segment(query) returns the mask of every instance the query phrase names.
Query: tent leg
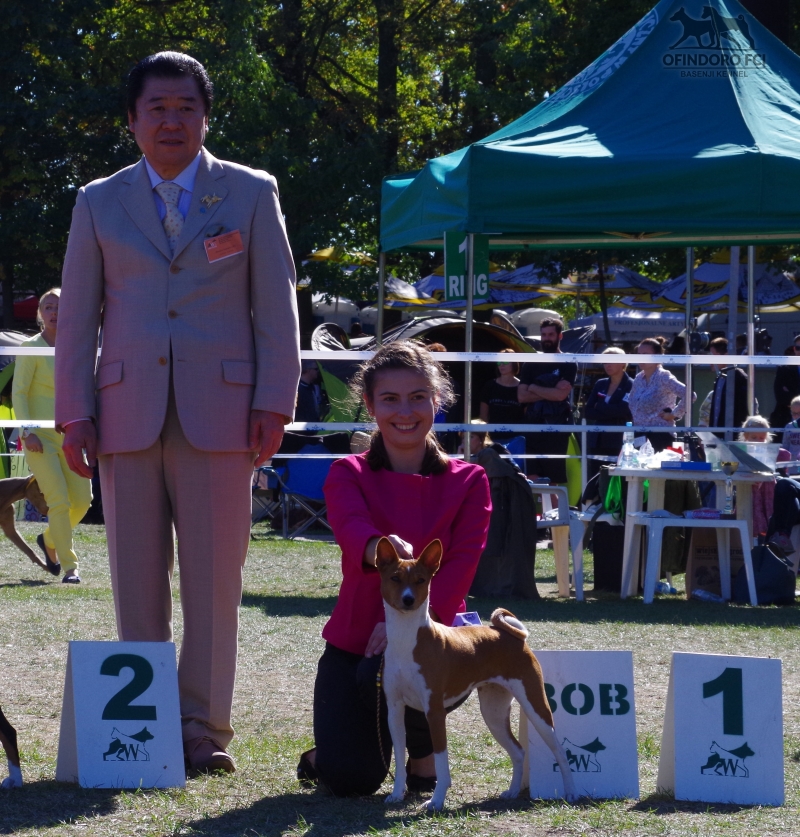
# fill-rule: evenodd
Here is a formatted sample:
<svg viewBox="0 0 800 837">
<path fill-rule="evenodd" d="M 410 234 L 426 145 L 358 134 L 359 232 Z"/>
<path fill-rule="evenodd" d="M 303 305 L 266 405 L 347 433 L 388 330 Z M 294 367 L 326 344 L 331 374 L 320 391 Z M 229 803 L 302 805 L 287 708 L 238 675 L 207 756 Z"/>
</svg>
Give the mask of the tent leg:
<svg viewBox="0 0 800 837">
<path fill-rule="evenodd" d="M 386 256 L 384 252 L 379 252 L 379 272 L 377 309 L 376 340 L 378 347 L 382 346 L 384 326 L 385 279 Z"/>
<path fill-rule="evenodd" d="M 747 270 L 748 292 L 747 315 L 747 350 L 749 355 L 755 355 L 755 268 L 756 248 L 751 244 L 748 248 L 748 266 Z M 748 388 L 747 399 L 749 415 L 755 415 L 755 366 L 750 362 L 748 369 Z"/>
<path fill-rule="evenodd" d="M 472 352 L 473 346 L 473 319 L 474 297 L 474 234 L 469 233 L 467 237 L 467 273 L 465 321 L 465 352 Z M 472 419 L 471 411 L 472 399 L 472 362 L 468 360 L 465 364 L 464 376 L 464 420 L 466 424 L 470 424 Z M 470 455 L 470 433 L 468 429 L 463 435 L 463 447 L 465 461 L 469 461 Z"/>
</svg>

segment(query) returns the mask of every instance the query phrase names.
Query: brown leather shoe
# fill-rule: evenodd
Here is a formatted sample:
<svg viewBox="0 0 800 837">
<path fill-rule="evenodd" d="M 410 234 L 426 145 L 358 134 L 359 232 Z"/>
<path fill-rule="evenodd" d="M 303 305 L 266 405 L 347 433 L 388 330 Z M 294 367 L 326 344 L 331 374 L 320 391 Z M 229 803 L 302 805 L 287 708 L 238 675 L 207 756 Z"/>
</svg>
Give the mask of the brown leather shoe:
<svg viewBox="0 0 800 837">
<path fill-rule="evenodd" d="M 233 773 L 236 769 L 235 762 L 225 749 L 210 737 L 198 737 L 184 742 L 184 751 L 190 768 L 196 772 L 207 773 L 219 771 Z"/>
</svg>

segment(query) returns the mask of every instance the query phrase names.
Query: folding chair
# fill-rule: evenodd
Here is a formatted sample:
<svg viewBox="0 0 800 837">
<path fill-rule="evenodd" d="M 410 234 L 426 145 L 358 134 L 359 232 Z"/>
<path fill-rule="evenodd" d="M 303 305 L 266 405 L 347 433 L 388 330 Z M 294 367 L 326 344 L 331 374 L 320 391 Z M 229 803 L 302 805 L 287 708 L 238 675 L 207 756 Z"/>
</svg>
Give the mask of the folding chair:
<svg viewBox="0 0 800 837">
<path fill-rule="evenodd" d="M 512 460 L 524 475 L 526 472 L 525 459 L 521 458 L 515 458 L 516 455 L 524 455 L 526 451 L 526 441 L 524 436 L 520 435 L 514 437 L 503 444 L 512 456 Z"/>
<path fill-rule="evenodd" d="M 276 469 L 269 469 L 280 489 L 282 516 L 282 530 L 284 539 L 294 539 L 315 523 L 323 524 L 330 532 L 332 530 L 326 518 L 326 508 L 323 491 L 323 486 L 332 463 L 332 459 L 318 458 L 303 458 L 303 454 L 325 454 L 329 452 L 325 445 L 318 443 L 304 445 L 298 452 L 299 455 L 285 460 L 286 464 L 282 474 Z M 308 518 L 303 521 L 290 533 L 290 515 L 292 510 L 298 508 L 308 513 Z"/>
<path fill-rule="evenodd" d="M 269 466 L 262 466 L 254 470 L 252 489 L 251 522 L 251 527 L 264 521 L 274 519 L 281 507 L 281 502 L 279 494 L 278 470 Z"/>
</svg>

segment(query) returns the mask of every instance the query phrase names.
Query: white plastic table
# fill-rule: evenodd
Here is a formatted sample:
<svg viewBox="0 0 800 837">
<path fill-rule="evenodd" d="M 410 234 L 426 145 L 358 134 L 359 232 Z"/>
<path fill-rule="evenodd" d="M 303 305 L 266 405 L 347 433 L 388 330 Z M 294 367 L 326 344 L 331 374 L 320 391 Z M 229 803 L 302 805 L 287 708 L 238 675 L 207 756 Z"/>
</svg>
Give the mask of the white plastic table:
<svg viewBox="0 0 800 837">
<path fill-rule="evenodd" d="M 625 516 L 643 511 L 643 485 L 645 480 L 649 480 L 648 499 L 648 513 L 664 509 L 665 484 L 667 480 L 712 481 L 718 484 L 717 497 L 717 508 L 724 508 L 724 491 L 720 491 L 720 484 L 724 485 L 726 477 L 723 471 L 691 470 L 675 470 L 615 467 L 609 473 L 626 478 L 628 485 Z M 753 531 L 752 514 L 752 486 L 756 483 L 773 481 L 773 476 L 738 471 L 731 477 L 737 488 L 736 509 L 737 519 L 746 521 L 749 540 L 752 544 Z M 623 566 L 630 568 L 629 578 L 622 578 L 621 598 L 636 594 L 639 582 L 640 548 L 640 539 L 634 537 L 634 526 L 626 526 L 623 551 Z M 702 521 L 710 528 L 714 528 L 715 520 Z"/>
</svg>

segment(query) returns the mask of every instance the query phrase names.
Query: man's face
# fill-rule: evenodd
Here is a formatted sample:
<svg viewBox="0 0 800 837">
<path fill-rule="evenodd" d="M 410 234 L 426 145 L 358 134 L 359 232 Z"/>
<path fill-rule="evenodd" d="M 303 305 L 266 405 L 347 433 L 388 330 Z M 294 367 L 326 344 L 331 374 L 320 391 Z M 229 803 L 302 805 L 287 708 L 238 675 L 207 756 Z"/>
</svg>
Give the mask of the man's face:
<svg viewBox="0 0 800 837">
<path fill-rule="evenodd" d="M 560 343 L 561 335 L 555 326 L 546 326 L 541 328 L 540 337 L 542 351 L 552 353 L 557 351 Z"/>
<path fill-rule="evenodd" d="M 717 364 L 711 364 L 711 368 L 716 374 L 720 371 L 722 367 Z M 713 346 L 709 349 L 711 357 L 716 356 L 719 354 Z"/>
<path fill-rule="evenodd" d="M 150 164 L 161 177 L 170 181 L 181 173 L 193 160 L 202 146 L 208 127 L 208 121 L 204 111 L 204 103 L 196 80 L 190 76 L 171 78 L 152 76 L 146 79 L 142 92 L 136 103 L 136 114 L 129 114 L 129 125 L 138 145 Z"/>
</svg>

